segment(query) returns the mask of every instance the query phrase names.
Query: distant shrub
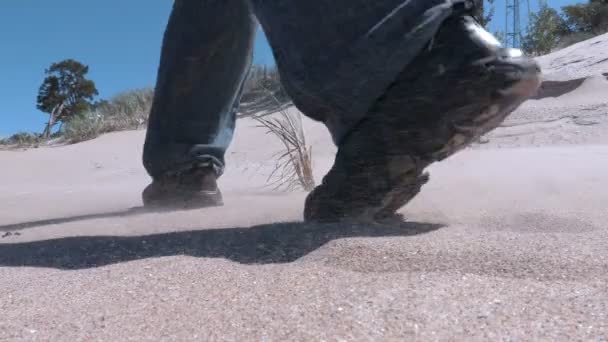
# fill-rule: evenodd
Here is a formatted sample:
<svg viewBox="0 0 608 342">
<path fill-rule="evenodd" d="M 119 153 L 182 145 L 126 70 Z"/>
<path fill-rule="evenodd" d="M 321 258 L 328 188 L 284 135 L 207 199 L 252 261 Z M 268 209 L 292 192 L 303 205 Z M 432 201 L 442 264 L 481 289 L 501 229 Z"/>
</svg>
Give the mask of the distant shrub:
<svg viewBox="0 0 608 342">
<path fill-rule="evenodd" d="M 43 140 L 40 134 L 33 133 L 27 132 L 18 132 L 7 138 L 0 139 L 0 145 L 8 145 L 18 147 L 25 147 L 38 145 Z"/>
<path fill-rule="evenodd" d="M 136 129 L 143 128 L 147 122 L 154 95 L 153 89 L 139 89 L 121 93 L 110 100 L 99 105 L 96 111 L 103 119 L 105 125 L 109 131 Z"/>
<path fill-rule="evenodd" d="M 66 140 L 71 143 L 76 143 L 96 138 L 103 133 L 103 129 L 102 118 L 92 113 L 87 113 L 72 118 L 64 124 L 62 132 L 63 135 Z"/>
<path fill-rule="evenodd" d="M 63 137 L 63 142 L 70 143 L 76 143 L 93 139 L 102 134 L 117 131 L 145 129 L 147 124 L 154 97 L 154 88 L 144 88 L 123 92 L 108 100 L 103 100 L 91 103 L 88 110 L 61 120 L 62 126 L 57 134 Z M 261 113 L 269 114 L 283 110 L 290 105 L 290 100 L 281 84 L 278 70 L 274 67 L 253 66 L 245 83 L 242 96 L 239 117 L 250 116 Z"/>
<path fill-rule="evenodd" d="M 94 105 L 92 111 L 76 116 L 65 122 L 62 132 L 66 140 L 71 143 L 76 143 L 88 140 L 93 139 L 102 134 L 110 132 L 128 130 L 134 130 L 144 128 L 147 122 L 153 99 L 154 93 L 152 89 L 140 89 L 126 92 L 118 95 L 108 101 L 103 101 Z"/>
</svg>

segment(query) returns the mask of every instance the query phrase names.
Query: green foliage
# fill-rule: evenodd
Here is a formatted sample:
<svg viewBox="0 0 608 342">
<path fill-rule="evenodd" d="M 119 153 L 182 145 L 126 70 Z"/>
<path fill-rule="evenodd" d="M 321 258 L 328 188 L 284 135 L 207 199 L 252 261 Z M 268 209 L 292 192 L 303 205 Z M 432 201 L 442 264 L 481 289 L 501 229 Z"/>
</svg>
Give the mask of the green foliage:
<svg viewBox="0 0 608 342">
<path fill-rule="evenodd" d="M 526 53 L 533 55 L 545 54 L 555 49 L 560 49 L 590 38 L 594 36 L 608 32 L 608 0 L 591 0 L 586 3 L 571 5 L 562 7 L 562 14 L 560 15 L 556 10 L 548 7 L 545 3 L 538 12 L 532 15 L 528 32 L 523 41 L 523 48 Z"/>
<path fill-rule="evenodd" d="M 608 1 L 604 0 L 592 0 L 584 4 L 578 4 L 562 7 L 562 10 L 567 23 L 571 30 L 575 32 L 586 33 L 591 33 L 596 35 L 608 32 Z"/>
<path fill-rule="evenodd" d="M 592 14 L 589 8 L 589 4 L 575 4 L 577 5 L 565 6 L 562 8 L 566 21 L 568 25 L 573 31 L 578 32 L 592 32 L 592 20 L 591 22 Z"/>
<path fill-rule="evenodd" d="M 65 120 L 61 132 L 67 142 L 75 143 L 92 139 L 102 134 L 115 131 L 142 129 L 147 123 L 154 96 L 154 89 L 147 88 L 124 92 L 108 100 L 100 100 L 90 103 L 87 111 L 76 114 Z M 245 83 L 242 98 L 243 105 L 240 109 L 246 113 L 257 113 L 261 111 L 274 111 L 282 109 L 291 101 L 282 87 L 277 69 L 273 67 L 253 66 Z"/>
<path fill-rule="evenodd" d="M 475 19 L 479 22 L 479 24 L 485 28 L 489 24 L 493 17 L 495 9 L 494 4 L 494 0 L 479 0 L 475 2 L 477 3 L 476 10 L 474 15 Z"/>
<path fill-rule="evenodd" d="M 62 134 L 67 141 L 71 143 L 76 143 L 96 138 L 103 133 L 103 119 L 100 117 L 91 113 L 87 113 L 85 114 L 77 115 L 71 118 L 66 121 L 62 130 Z"/>
<path fill-rule="evenodd" d="M 562 37 L 570 33 L 570 30 L 564 18 L 562 18 L 556 10 L 545 5 L 543 5 L 538 12 L 531 15 L 530 25 L 527 33 L 522 41 L 522 50 L 529 55 L 539 55 L 549 53 L 559 42 Z"/>
<path fill-rule="evenodd" d="M 122 93 L 109 100 L 103 100 L 92 104 L 90 110 L 84 113 L 76 115 L 66 121 L 62 130 L 62 134 L 69 143 L 75 143 L 92 139 L 102 134 L 115 131 L 132 130 L 143 128 L 147 122 L 153 99 L 154 93 L 153 89 L 139 89 Z"/>
<path fill-rule="evenodd" d="M 29 132 L 18 132 L 9 137 L 4 139 L 0 139 L 0 145 L 5 145 L 22 147 L 33 146 L 37 145 L 42 141 L 42 137 L 38 134 Z"/>
<path fill-rule="evenodd" d="M 103 118 L 108 128 L 114 130 L 137 129 L 142 128 L 147 122 L 154 95 L 154 90 L 149 88 L 128 91 L 117 95 L 108 101 L 102 101 L 97 104 L 92 112 L 96 113 Z"/>
<path fill-rule="evenodd" d="M 49 121 L 43 135 L 48 138 L 52 128 L 57 122 L 66 120 L 89 109 L 92 100 L 98 93 L 94 82 L 86 78 L 89 68 L 81 63 L 72 59 L 68 59 L 57 63 L 54 63 L 45 71 L 46 77 L 39 89 L 37 97 L 37 108 L 42 111 L 49 114 Z"/>
</svg>

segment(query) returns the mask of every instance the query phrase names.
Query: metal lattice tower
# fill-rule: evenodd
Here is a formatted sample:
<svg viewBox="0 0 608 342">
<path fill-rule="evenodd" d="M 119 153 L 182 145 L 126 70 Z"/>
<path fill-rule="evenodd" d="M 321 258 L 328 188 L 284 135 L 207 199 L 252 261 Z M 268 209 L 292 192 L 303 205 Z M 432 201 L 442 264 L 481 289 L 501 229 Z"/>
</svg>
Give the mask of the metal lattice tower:
<svg viewBox="0 0 608 342">
<path fill-rule="evenodd" d="M 506 0 L 506 10 L 505 12 L 506 16 L 505 25 L 506 41 L 506 45 L 515 48 L 519 48 L 521 40 L 522 34 L 521 28 L 520 5 L 520 0 Z"/>
</svg>

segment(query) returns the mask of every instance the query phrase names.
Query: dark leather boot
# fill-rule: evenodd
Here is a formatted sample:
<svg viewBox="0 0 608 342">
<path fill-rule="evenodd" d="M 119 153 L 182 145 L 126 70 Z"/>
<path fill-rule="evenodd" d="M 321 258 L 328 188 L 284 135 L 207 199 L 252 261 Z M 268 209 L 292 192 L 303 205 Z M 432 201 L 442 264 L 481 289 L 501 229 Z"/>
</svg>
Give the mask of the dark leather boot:
<svg viewBox="0 0 608 342">
<path fill-rule="evenodd" d="M 304 217 L 306 221 L 332 222 L 337 221 L 392 221 L 398 210 L 416 196 L 430 177 L 423 170 L 433 162 L 440 161 L 461 150 L 484 134 L 494 129 L 523 102 L 535 94 L 540 84 L 540 69 L 533 60 L 522 56 L 520 51 L 505 48 L 488 32 L 478 25 L 470 15 L 465 13 L 446 20 L 432 41 L 427 44 L 426 48 L 397 78 L 393 84 L 375 104 L 368 114 L 340 143 L 334 165 L 318 187 L 306 199 Z"/>
</svg>

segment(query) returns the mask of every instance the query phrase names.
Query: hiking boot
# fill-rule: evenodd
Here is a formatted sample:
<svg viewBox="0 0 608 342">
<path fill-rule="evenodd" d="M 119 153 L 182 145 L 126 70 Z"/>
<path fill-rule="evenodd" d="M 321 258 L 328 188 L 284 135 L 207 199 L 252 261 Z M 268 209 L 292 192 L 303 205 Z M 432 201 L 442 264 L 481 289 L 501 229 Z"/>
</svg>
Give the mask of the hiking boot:
<svg viewBox="0 0 608 342">
<path fill-rule="evenodd" d="M 482 28 L 468 15 L 461 15 L 446 20 L 434 38 L 418 56 L 397 78 L 393 84 L 375 104 L 366 117 L 351 130 L 339 144 L 334 165 L 318 187 L 312 191 L 306 199 L 304 217 L 306 221 L 334 222 L 341 221 L 373 222 L 390 220 L 398 216 L 397 211 L 415 197 L 430 177 L 423 170 L 434 162 L 444 160 L 499 125 L 514 110 L 537 91 L 540 84 L 539 67 L 533 60 L 526 58 L 517 50 L 503 48 L 493 36 Z"/>
<path fill-rule="evenodd" d="M 187 170 L 165 175 L 156 179 L 143 191 L 142 196 L 144 206 L 148 208 L 176 210 L 185 209 L 192 209 L 217 206 L 223 205 L 222 195 L 217 185 L 217 173 L 213 167 L 202 167 L 198 166 Z"/>
</svg>

